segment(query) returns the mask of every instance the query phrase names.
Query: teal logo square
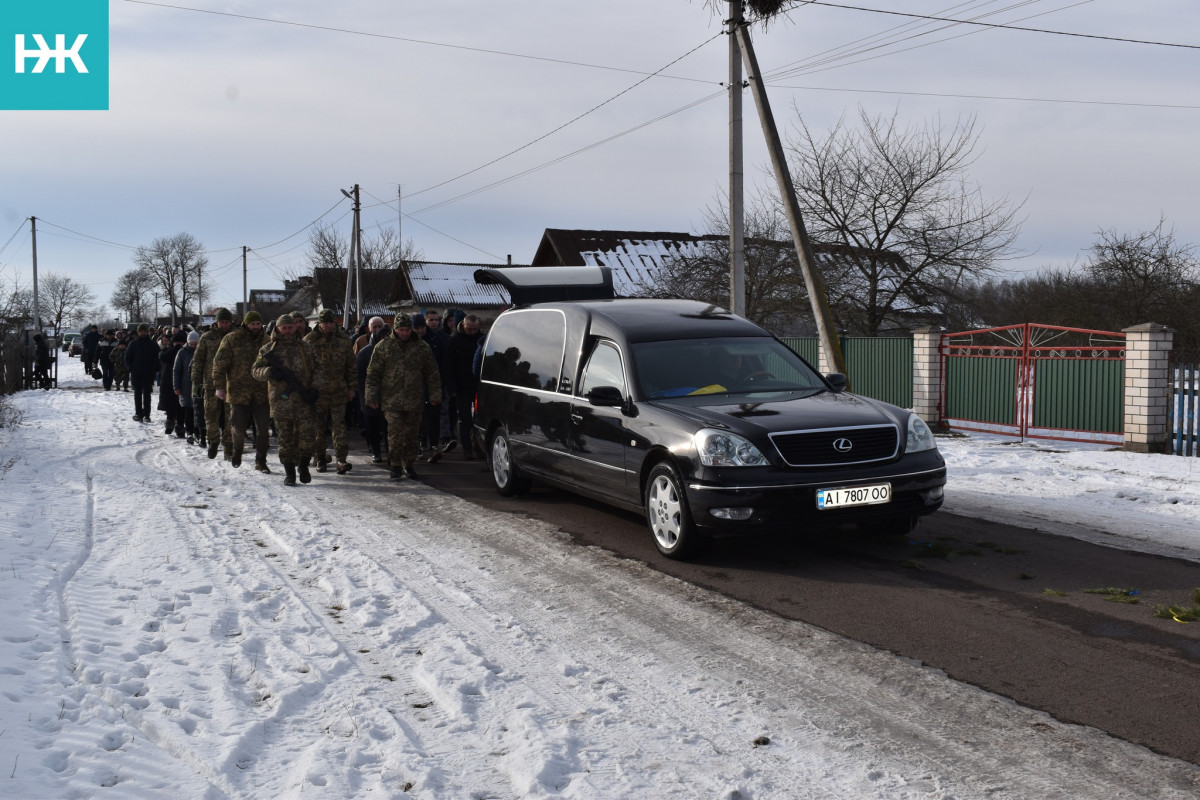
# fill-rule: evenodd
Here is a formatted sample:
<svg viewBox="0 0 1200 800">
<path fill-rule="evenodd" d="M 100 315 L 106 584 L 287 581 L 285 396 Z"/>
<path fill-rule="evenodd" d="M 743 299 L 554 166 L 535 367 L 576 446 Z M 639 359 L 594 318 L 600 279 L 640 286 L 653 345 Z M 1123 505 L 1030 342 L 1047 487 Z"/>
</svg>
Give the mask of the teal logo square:
<svg viewBox="0 0 1200 800">
<path fill-rule="evenodd" d="M 0 6 L 0 110 L 107 110 L 109 106 L 109 17 L 108 0 L 38 0 L 29 3 L 4 0 Z"/>
</svg>

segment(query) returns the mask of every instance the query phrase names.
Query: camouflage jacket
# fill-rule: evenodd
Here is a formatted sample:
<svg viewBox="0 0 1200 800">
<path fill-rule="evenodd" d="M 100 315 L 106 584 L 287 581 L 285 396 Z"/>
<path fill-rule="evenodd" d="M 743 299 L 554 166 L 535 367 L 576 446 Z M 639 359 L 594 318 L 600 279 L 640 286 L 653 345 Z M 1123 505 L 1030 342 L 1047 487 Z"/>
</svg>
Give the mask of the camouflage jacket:
<svg viewBox="0 0 1200 800">
<path fill-rule="evenodd" d="M 215 325 L 202 335 L 193 356 L 190 375 L 193 394 L 199 395 L 210 394 L 217 388 L 209 379 L 214 359 L 221 342 L 232 330 L 222 333 Z"/>
<path fill-rule="evenodd" d="M 405 343 L 392 333 L 375 345 L 367 367 L 365 387 L 365 401 L 368 405 L 377 404 L 385 411 L 413 411 L 423 407 L 426 396 L 441 398 L 441 378 L 432 350 L 424 341 L 414 335 Z"/>
<path fill-rule="evenodd" d="M 348 401 L 347 392 L 357 390 L 357 372 L 355 359 L 349 337 L 339 329 L 335 328 L 330 334 L 323 333 L 319 326 L 303 338 L 315 352 L 320 369 L 321 381 L 317 386 L 320 392 L 319 406 L 329 408 Z"/>
<path fill-rule="evenodd" d="M 266 385 L 254 379 L 250 371 L 260 349 L 266 340 L 264 331 L 255 336 L 245 327 L 230 331 L 222 340 L 214 358 L 210 375 L 214 390 L 222 388 L 226 390 L 226 403 L 237 404 L 267 403 L 268 397 Z"/>
<path fill-rule="evenodd" d="M 311 345 L 292 336 L 282 336 L 277 332 L 273 332 L 268 343 L 260 349 L 250 372 L 256 380 L 266 382 L 269 389 L 269 399 L 271 416 L 276 419 L 298 419 L 314 413 L 314 408 L 305 397 L 305 390 L 321 386 L 322 374 L 315 351 Z M 272 373 L 279 366 L 293 373 L 299 388 L 285 379 L 272 377 Z M 273 365 L 267 361 L 267 355 L 272 355 L 277 363 Z"/>
</svg>

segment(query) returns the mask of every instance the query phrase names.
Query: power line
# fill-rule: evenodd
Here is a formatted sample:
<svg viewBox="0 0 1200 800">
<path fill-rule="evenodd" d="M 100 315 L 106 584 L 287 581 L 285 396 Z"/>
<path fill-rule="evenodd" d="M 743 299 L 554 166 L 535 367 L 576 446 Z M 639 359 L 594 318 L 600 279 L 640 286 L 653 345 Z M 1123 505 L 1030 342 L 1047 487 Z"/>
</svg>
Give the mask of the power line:
<svg viewBox="0 0 1200 800">
<path fill-rule="evenodd" d="M 1092 100 L 1077 100 L 1062 98 L 1048 98 L 942 93 L 899 90 L 856 89 L 778 84 L 772 82 L 770 85 L 785 89 L 813 91 L 936 97 L 946 98 L 1067 104 L 1175 109 L 1180 110 L 1200 110 L 1200 105 L 1189 105 Z"/>
<path fill-rule="evenodd" d="M 103 243 L 104 244 L 125 249 L 136 250 L 135 246 L 114 242 L 79 232 L 51 222 L 41 217 L 37 218 L 45 224 L 61 230 L 66 231 L 77 236 Z"/>
<path fill-rule="evenodd" d="M 1120 37 L 1017 26 L 1000 23 L 991 23 L 934 16 L 832 3 L 815 0 L 808 0 L 805 5 L 811 5 L 920 19 L 947 22 L 991 28 L 1013 30 L 1051 35 L 1092 39 L 1125 43 L 1200 50 L 1200 45 L 1144 40 Z"/>
<path fill-rule="evenodd" d="M 647 75 L 630 86 L 559 126 L 513 150 L 473 169 L 439 183 L 411 193 L 407 196 L 413 197 L 438 188 L 472 174 L 526 149 L 573 124 L 619 98 L 656 76 L 664 70 L 694 53 L 724 34 L 717 34 L 710 38 L 673 60 L 655 72 Z"/>
<path fill-rule="evenodd" d="M 23 230 L 28 219 L 24 219 L 18 227 L 5 243 L 3 246 L 0 246 L 0 253 L 1 255 L 4 251 L 17 235 Z"/>
<path fill-rule="evenodd" d="M 776 69 L 772 74 L 777 78 L 800 74 L 809 74 L 831 68 L 856 64 L 918 49 L 984 32 L 977 29 L 932 41 L 928 41 L 901 49 L 891 49 L 867 58 L 852 59 L 870 52 L 882 50 L 895 45 L 933 35 L 941 31 L 957 27 L 957 23 L 944 25 L 934 29 L 931 22 L 908 21 L 879 32 L 824 51 L 808 58 Z M 983 13 L 971 18 L 976 20 L 986 16 L 993 16 L 1025 6 L 1038 4 L 1042 0 L 1024 0 L 1019 2 Z M 945 13 L 960 10 L 982 9 L 993 4 L 997 0 L 988 0 L 981 4 L 974 2 L 960 3 L 947 9 Z M 1023 21 L 1092 2 L 1092 0 L 1081 0 L 1070 5 L 1026 16 L 1014 21 Z"/>
<path fill-rule="evenodd" d="M 382 39 L 500 56 L 535 61 L 640 75 L 648 74 L 643 71 L 548 57 L 438 42 L 375 32 L 358 30 L 269 18 L 175 5 L 145 0 L 125 0 L 127 2 L 175 10 L 185 11 L 288 26 Z M 668 75 L 661 75 L 660 77 L 688 82 L 711 83 L 707 80 Z"/>
</svg>

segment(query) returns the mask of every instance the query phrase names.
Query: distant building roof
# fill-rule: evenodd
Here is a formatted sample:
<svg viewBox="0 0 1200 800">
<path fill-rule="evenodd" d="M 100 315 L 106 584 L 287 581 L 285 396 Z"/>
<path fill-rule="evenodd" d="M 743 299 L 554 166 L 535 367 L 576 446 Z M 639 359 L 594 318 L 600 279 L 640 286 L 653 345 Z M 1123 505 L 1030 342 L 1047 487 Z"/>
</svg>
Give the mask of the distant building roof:
<svg viewBox="0 0 1200 800">
<path fill-rule="evenodd" d="M 459 307 L 475 309 L 501 308 L 511 304 L 508 294 L 501 285 L 478 285 L 474 278 L 475 271 L 482 268 L 499 266 L 494 264 L 404 261 L 400 270 L 396 271 L 387 304 L 391 308 L 432 308 Z"/>
<path fill-rule="evenodd" d="M 726 238 L 717 236 L 697 236 L 689 233 L 546 229 L 532 262 L 532 266 L 605 266 L 612 269 L 614 290 L 618 296 L 632 296 L 640 293 L 640 287 L 653 280 L 653 271 L 669 259 L 703 256 L 706 246 Z"/>
<path fill-rule="evenodd" d="M 368 269 L 358 272 L 361 277 L 363 309 L 358 318 L 365 318 L 377 315 L 391 315 L 388 305 L 388 296 L 398 270 L 390 269 Z M 312 308 L 331 309 L 343 317 L 347 279 L 347 270 L 343 268 L 316 268 L 313 273 L 313 284 L 316 294 Z M 351 298 L 352 306 L 357 296 L 357 286 Z"/>
</svg>

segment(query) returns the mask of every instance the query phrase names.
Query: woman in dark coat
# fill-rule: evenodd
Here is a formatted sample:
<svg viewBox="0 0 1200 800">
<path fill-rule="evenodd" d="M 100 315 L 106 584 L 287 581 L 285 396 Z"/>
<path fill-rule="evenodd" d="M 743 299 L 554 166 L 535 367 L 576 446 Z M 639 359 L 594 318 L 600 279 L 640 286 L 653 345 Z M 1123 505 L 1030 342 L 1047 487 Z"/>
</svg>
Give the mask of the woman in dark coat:
<svg viewBox="0 0 1200 800">
<path fill-rule="evenodd" d="M 173 367 L 173 386 L 181 407 L 181 424 L 186 433 L 188 444 L 195 444 L 197 428 L 195 417 L 196 407 L 196 400 L 193 396 L 193 389 L 191 377 L 191 365 L 200 337 L 199 332 L 193 331 L 187 334 L 186 346 L 179 349 Z M 178 436 L 179 425 L 175 428 Z"/>
<path fill-rule="evenodd" d="M 175 433 L 178 438 L 185 438 L 182 409 L 179 400 L 174 390 L 174 364 L 179 352 L 186 343 L 186 335 L 182 331 L 175 334 L 169 346 L 162 349 L 159 354 L 160 370 L 160 381 L 159 400 L 157 408 L 165 413 L 165 434 Z"/>
</svg>

